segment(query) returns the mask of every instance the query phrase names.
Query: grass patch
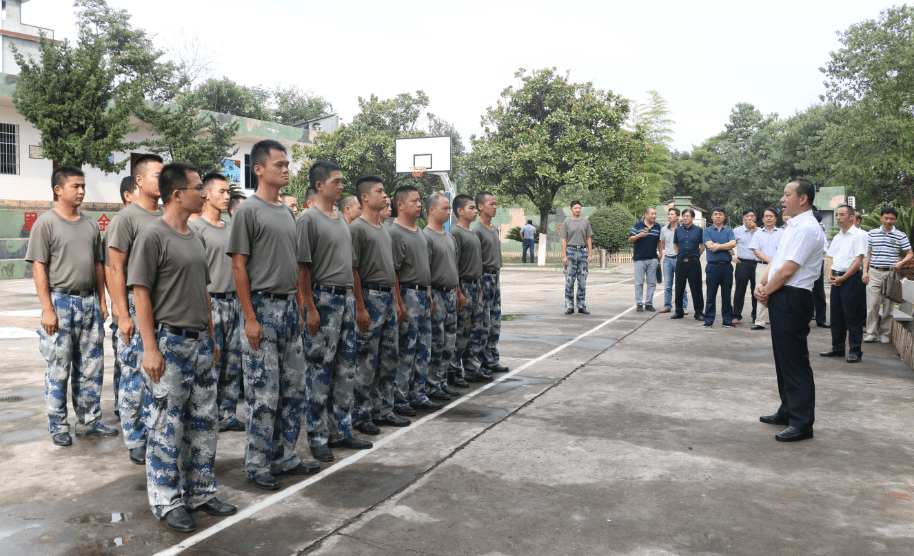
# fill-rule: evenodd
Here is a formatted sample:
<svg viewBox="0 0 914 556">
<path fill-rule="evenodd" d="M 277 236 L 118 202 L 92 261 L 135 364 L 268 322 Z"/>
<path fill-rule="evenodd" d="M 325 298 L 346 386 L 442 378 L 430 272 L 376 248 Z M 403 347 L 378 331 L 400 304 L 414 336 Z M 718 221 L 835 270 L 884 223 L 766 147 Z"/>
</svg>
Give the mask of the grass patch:
<svg viewBox="0 0 914 556">
<path fill-rule="evenodd" d="M 516 320 L 522 317 L 520 316 L 522 315 L 512 314 L 506 314 L 508 315 L 503 314 L 501 317 L 502 322 L 503 321 L 509 321 Z"/>
</svg>

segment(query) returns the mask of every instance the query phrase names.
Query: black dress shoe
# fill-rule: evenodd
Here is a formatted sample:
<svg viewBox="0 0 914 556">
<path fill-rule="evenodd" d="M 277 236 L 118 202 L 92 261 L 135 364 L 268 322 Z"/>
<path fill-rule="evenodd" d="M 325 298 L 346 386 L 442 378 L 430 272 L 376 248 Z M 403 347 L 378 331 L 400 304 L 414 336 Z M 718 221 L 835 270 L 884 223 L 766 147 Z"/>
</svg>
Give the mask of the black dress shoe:
<svg viewBox="0 0 914 556">
<path fill-rule="evenodd" d="M 397 415 L 411 416 L 416 416 L 416 410 L 408 404 L 396 404 L 393 410 Z"/>
<path fill-rule="evenodd" d="M 117 436 L 119 433 L 117 429 L 108 427 L 98 422 L 81 432 L 78 428 L 75 435 L 80 436 L 87 436 L 110 437 Z"/>
<path fill-rule="evenodd" d="M 321 445 L 317 446 L 310 447 L 313 457 L 319 461 L 326 462 L 330 462 L 334 460 L 334 456 L 327 445 Z"/>
<path fill-rule="evenodd" d="M 272 475 L 267 473 L 268 474 L 259 475 L 249 480 L 257 487 L 264 490 L 277 490 L 281 487 L 279 483 Z"/>
<path fill-rule="evenodd" d="M 459 388 L 469 388 L 469 383 L 463 378 L 457 375 L 449 374 L 448 381 L 449 385 L 455 386 Z"/>
<path fill-rule="evenodd" d="M 783 442 L 790 442 L 799 441 L 810 438 L 813 438 L 813 430 L 809 429 L 805 431 L 802 431 L 792 426 L 790 426 L 774 436 L 775 440 Z"/>
<path fill-rule="evenodd" d="M 236 419 L 226 426 L 220 427 L 219 432 L 245 432 L 245 424 Z"/>
<path fill-rule="evenodd" d="M 480 372 L 481 373 L 470 373 L 466 375 L 466 380 L 470 382 L 489 382 L 493 380 L 493 377 L 484 373 Z"/>
<path fill-rule="evenodd" d="M 698 314 L 694 315 L 694 319 L 697 320 L 704 321 L 705 318 L 703 313 L 696 313 Z"/>
<path fill-rule="evenodd" d="M 585 308 L 579 308 L 577 313 L 589 315 L 591 313 Z"/>
<path fill-rule="evenodd" d="M 764 423 L 768 424 L 783 425 L 788 425 L 788 419 L 786 415 L 771 414 L 773 415 L 760 416 L 759 420 Z"/>
<path fill-rule="evenodd" d="M 509 368 L 505 366 L 498 363 L 493 363 L 485 366 L 485 368 L 491 372 L 498 372 L 500 373 L 509 371 Z"/>
<path fill-rule="evenodd" d="M 432 400 L 427 399 L 422 402 L 412 402 L 410 405 L 415 409 L 420 410 L 418 409 L 430 410 L 434 411 L 439 409 L 443 407 L 442 403 L 432 401 Z"/>
<path fill-rule="evenodd" d="M 428 393 L 428 396 L 430 399 L 446 401 L 451 399 L 451 396 L 442 389 L 435 389 Z"/>
<path fill-rule="evenodd" d="M 684 318 L 684 314 L 679 313 L 675 313 L 669 318 L 674 319 L 682 319 Z"/>
<path fill-rule="evenodd" d="M 284 471 L 275 474 L 304 475 L 310 475 L 318 473 L 321 469 L 320 465 L 302 462 L 297 465 Z"/>
<path fill-rule="evenodd" d="M 220 516 L 226 516 L 235 514 L 237 511 L 237 507 L 233 505 L 227 504 L 220 501 L 215 497 L 202 504 L 190 510 L 192 512 L 203 511 L 209 515 Z"/>
<path fill-rule="evenodd" d="M 566 315 L 569 315 L 574 313 L 574 309 L 572 308 L 567 308 L 565 312 Z"/>
<path fill-rule="evenodd" d="M 374 446 L 371 442 L 359 439 L 353 436 L 339 439 L 333 439 L 329 440 L 328 445 L 329 447 L 334 449 L 341 448 L 357 450 L 368 449 L 372 448 Z"/>
<path fill-rule="evenodd" d="M 644 309 L 646 310 L 644 311 L 655 312 L 655 309 L 652 304 L 646 304 Z"/>
<path fill-rule="evenodd" d="M 450 396 L 453 397 L 460 396 L 461 392 L 453 388 L 444 383 L 441 387 L 442 390 Z"/>
<path fill-rule="evenodd" d="M 393 414 L 382 417 L 372 418 L 372 421 L 375 425 L 380 426 L 405 427 L 410 425 L 412 421 L 397 416 Z"/>
<path fill-rule="evenodd" d="M 170 511 L 165 515 L 163 520 L 167 526 L 173 530 L 180 532 L 191 532 L 197 530 L 193 520 L 184 507 L 181 506 Z"/>
<path fill-rule="evenodd" d="M 820 352 L 819 356 L 826 357 L 845 357 L 845 350 L 837 350 L 833 348 L 830 351 Z"/>
<path fill-rule="evenodd" d="M 129 454 L 130 461 L 138 465 L 145 465 L 146 461 L 146 445 L 144 445 L 139 447 L 130 449 Z"/>
<path fill-rule="evenodd" d="M 636 311 L 639 312 L 643 312 L 644 310 L 643 305 L 641 304 L 637 304 Z"/>
<path fill-rule="evenodd" d="M 355 428 L 364 434 L 371 435 L 376 435 L 380 434 L 380 430 L 375 424 L 370 421 L 363 421 L 356 425 L 355 424 Z"/>
<path fill-rule="evenodd" d="M 749 329 L 752 330 L 764 330 L 765 328 L 764 326 L 755 324 Z"/>
<path fill-rule="evenodd" d="M 60 432 L 62 433 L 57 433 L 52 436 L 52 441 L 54 445 L 61 446 L 68 446 L 72 445 L 72 439 L 71 435 L 67 432 Z"/>
<path fill-rule="evenodd" d="M 822 328 L 830 328 L 830 324 L 827 322 L 823 322 L 817 322 L 817 327 Z"/>
<path fill-rule="evenodd" d="M 847 357 L 846 361 L 849 363 L 858 363 L 862 361 L 862 354 L 860 353 L 850 353 Z"/>
</svg>

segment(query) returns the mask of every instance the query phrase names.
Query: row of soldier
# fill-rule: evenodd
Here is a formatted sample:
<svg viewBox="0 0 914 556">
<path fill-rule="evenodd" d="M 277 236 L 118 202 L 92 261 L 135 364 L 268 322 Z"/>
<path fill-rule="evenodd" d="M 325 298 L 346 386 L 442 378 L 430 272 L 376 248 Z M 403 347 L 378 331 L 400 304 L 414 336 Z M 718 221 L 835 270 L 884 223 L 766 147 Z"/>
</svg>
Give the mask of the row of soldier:
<svg viewBox="0 0 914 556">
<path fill-rule="evenodd" d="M 496 198 L 487 192 L 475 197 L 432 194 L 424 202 L 429 224 L 422 230 L 415 224 L 424 209 L 418 189 L 400 186 L 392 198 L 398 217 L 390 227 L 383 225 L 393 207 L 380 178 L 370 175 L 357 180 L 355 193 L 337 210 L 344 184 L 341 168 L 323 160 L 310 166 L 309 208 L 298 217 L 280 198 L 289 180 L 289 160 L 282 144 L 267 139 L 256 144 L 250 154 L 259 190 L 233 210 L 230 223 L 221 218 L 232 202 L 227 181 L 217 173 L 201 177 L 195 167 L 179 162 L 166 165 L 157 155 L 143 155 L 121 195 L 129 205 L 113 217 L 103 239 L 96 222 L 78 211 L 85 194 L 85 175 L 75 167 L 60 167 L 51 178 L 57 204 L 35 222 L 27 250 L 43 312 L 38 345 L 47 362 L 46 401 L 53 443 L 72 445 L 66 403 L 68 380 L 77 419 L 76 435 L 116 436 L 119 431 L 101 424 L 100 397 L 103 373 L 103 324 L 107 319 L 106 287 L 111 299 L 115 350 L 115 403 L 131 461 L 145 465 L 149 500 L 153 513 L 175 531 L 195 531 L 191 511 L 230 516 L 237 508 L 217 500 L 214 467 L 218 431 L 246 431 L 244 473 L 259 489 L 280 489 L 276 475 L 309 475 L 321 467 L 301 461 L 296 446 L 304 417 L 308 444 L 315 460 L 333 461 L 332 448 L 367 449 L 373 445 L 353 434 L 378 435 L 381 426 L 406 427 L 417 410 L 434 410 L 474 382 L 492 381 L 492 372 L 508 371 L 499 361 L 501 251 L 498 230 L 490 223 L 497 210 Z M 235 411 L 243 387 L 245 408 L 243 420 Z M 450 233 L 444 231 L 452 210 L 458 221 Z"/>
</svg>

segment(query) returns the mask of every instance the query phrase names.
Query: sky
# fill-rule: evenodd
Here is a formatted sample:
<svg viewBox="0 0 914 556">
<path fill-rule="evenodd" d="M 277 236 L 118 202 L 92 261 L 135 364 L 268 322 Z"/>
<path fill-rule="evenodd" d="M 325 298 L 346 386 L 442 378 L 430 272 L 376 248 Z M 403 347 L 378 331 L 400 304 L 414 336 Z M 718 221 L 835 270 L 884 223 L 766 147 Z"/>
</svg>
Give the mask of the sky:
<svg viewBox="0 0 914 556">
<path fill-rule="evenodd" d="M 787 117 L 820 101 L 825 76 L 819 70 L 841 46 L 838 32 L 864 20 L 878 18 L 879 12 L 894 4 L 885 0 L 806 0 L 755 2 L 693 0 L 624 2 L 608 1 L 515 2 L 468 0 L 461 2 L 399 1 L 339 1 L 263 0 L 259 2 L 174 0 L 147 2 L 108 0 L 110 5 L 130 11 L 133 25 L 155 35 L 163 48 L 182 30 L 204 41 L 218 53 L 213 73 L 247 85 L 297 85 L 327 98 L 345 123 L 358 112 L 358 98 L 376 94 L 382 99 L 422 89 L 431 98 L 428 111 L 453 123 L 465 140 L 481 131 L 480 118 L 507 86 L 517 84 L 514 74 L 519 68 L 571 70 L 571 78 L 640 102 L 647 101 L 647 90 L 656 89 L 667 101 L 673 121 L 673 149 L 688 150 L 722 131 L 734 106 L 741 102 L 753 103 L 761 112 Z M 23 23 L 54 29 L 56 38 L 76 39 L 72 0 L 31 0 L 23 5 Z"/>
</svg>

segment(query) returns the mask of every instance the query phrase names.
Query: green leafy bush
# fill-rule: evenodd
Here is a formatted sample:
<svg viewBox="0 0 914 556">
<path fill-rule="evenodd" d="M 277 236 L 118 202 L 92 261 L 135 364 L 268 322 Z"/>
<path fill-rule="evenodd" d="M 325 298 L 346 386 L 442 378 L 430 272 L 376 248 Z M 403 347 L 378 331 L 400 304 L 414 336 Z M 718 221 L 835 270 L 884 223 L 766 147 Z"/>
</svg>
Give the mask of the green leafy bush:
<svg viewBox="0 0 914 556">
<path fill-rule="evenodd" d="M 600 208 L 591 215 L 589 219 L 593 233 L 593 243 L 595 248 L 606 249 L 607 253 L 614 253 L 628 246 L 628 238 L 632 227 L 638 219 L 624 208 L 618 205 L 611 206 Z"/>
<path fill-rule="evenodd" d="M 511 228 L 506 236 L 508 240 L 513 240 L 518 242 L 523 243 L 523 238 L 521 234 L 521 227 L 517 226 Z M 538 244 L 539 240 L 539 230 L 535 231 L 534 242 Z"/>
</svg>

